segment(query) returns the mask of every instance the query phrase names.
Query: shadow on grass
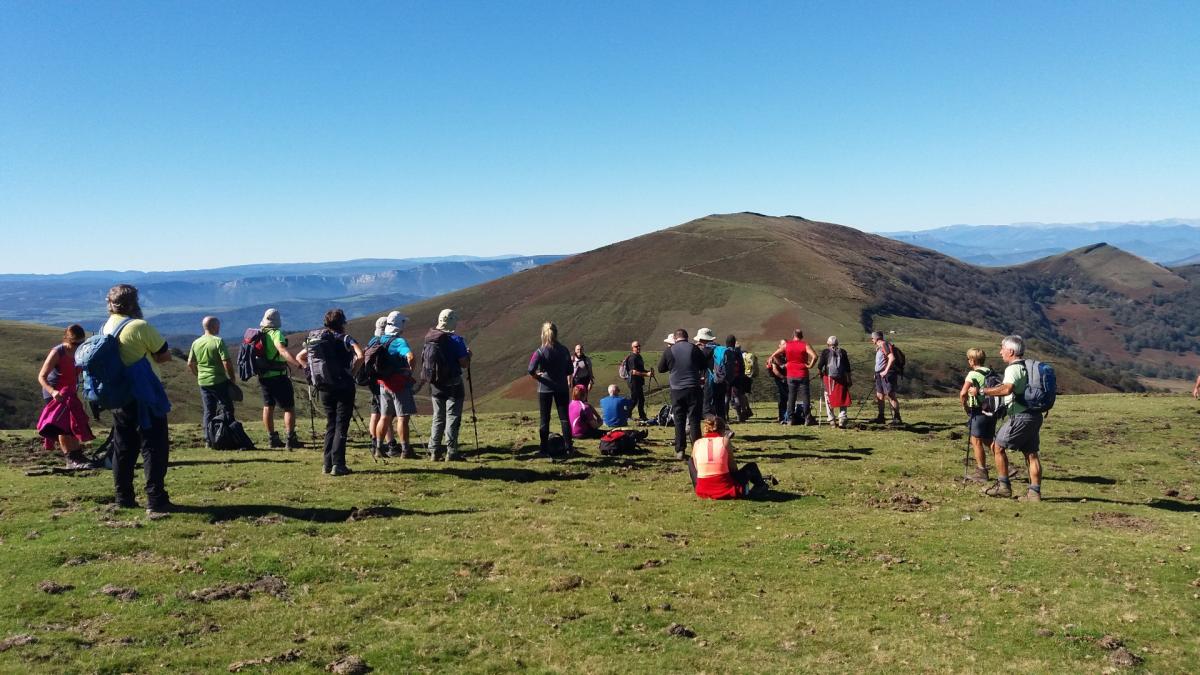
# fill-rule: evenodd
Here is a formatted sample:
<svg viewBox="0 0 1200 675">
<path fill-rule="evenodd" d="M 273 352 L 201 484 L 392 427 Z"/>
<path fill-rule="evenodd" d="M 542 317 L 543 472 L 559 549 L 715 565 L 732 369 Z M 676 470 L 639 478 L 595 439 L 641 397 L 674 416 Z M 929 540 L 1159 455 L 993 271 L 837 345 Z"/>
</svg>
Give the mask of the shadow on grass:
<svg viewBox="0 0 1200 675">
<path fill-rule="evenodd" d="M 214 460 L 188 460 L 170 461 L 169 466 L 172 468 L 182 466 L 217 465 L 228 464 L 264 463 L 285 464 L 290 464 L 301 463 L 298 459 L 245 458 L 231 458 L 226 459 Z"/>
<path fill-rule="evenodd" d="M 209 506 L 177 505 L 175 509 L 176 513 L 186 514 L 190 513 L 206 516 L 211 524 L 244 518 L 251 519 L 277 515 L 288 519 L 311 522 L 328 523 L 347 521 L 351 514 L 351 509 L 343 509 L 323 507 L 300 507 L 277 505 L 240 504 L 242 505 L 213 505 Z M 369 508 L 370 518 L 395 518 L 405 516 L 431 516 L 475 513 L 471 510 L 451 509 L 432 511 L 410 510 L 387 506 Z"/>
<path fill-rule="evenodd" d="M 750 501 L 760 502 L 783 503 L 801 499 L 804 495 L 774 489 L 770 489 L 765 495 L 751 499 Z"/>
<path fill-rule="evenodd" d="M 440 474 L 468 480 L 495 480 L 509 482 L 525 483 L 547 481 L 561 481 L 584 480 L 591 475 L 586 472 L 545 472 L 527 469 L 500 467 L 474 467 L 468 468 L 447 467 L 443 468 L 401 468 L 400 473 L 417 473 Z M 369 469 L 358 473 L 370 473 Z"/>
<path fill-rule="evenodd" d="M 1200 513 L 1200 502 L 1191 502 L 1187 503 L 1173 500 L 1155 498 L 1142 502 L 1135 502 L 1092 497 L 1044 497 L 1041 501 L 1048 502 L 1079 503 L 1085 500 L 1089 503 L 1097 502 L 1127 506 L 1142 506 L 1175 512 L 1190 513 Z"/>
<path fill-rule="evenodd" d="M 756 452 L 743 450 L 738 453 L 743 454 L 748 459 L 807 459 L 860 461 L 865 458 L 859 455 L 843 454 L 817 454 L 809 452 Z M 845 452 L 838 450 L 830 450 L 830 452 Z"/>
<path fill-rule="evenodd" d="M 807 434 L 793 434 L 786 431 L 781 431 L 781 433 L 776 435 L 756 434 L 736 434 L 733 439 L 734 443 L 748 443 L 778 441 L 784 441 L 788 442 L 797 441 L 815 441 L 818 437 Z"/>
<path fill-rule="evenodd" d="M 925 434 L 949 430 L 964 430 L 965 426 L 963 423 L 941 423 L 937 424 L 924 422 L 919 422 L 915 423 L 907 423 L 892 427 L 892 426 L 881 425 L 880 429 L 906 432 L 920 434 Z"/>
<path fill-rule="evenodd" d="M 1074 476 L 1063 477 L 1053 476 L 1052 480 L 1057 481 L 1074 482 L 1078 483 L 1102 485 L 1115 485 L 1117 480 L 1109 477 L 1088 475 Z"/>
</svg>

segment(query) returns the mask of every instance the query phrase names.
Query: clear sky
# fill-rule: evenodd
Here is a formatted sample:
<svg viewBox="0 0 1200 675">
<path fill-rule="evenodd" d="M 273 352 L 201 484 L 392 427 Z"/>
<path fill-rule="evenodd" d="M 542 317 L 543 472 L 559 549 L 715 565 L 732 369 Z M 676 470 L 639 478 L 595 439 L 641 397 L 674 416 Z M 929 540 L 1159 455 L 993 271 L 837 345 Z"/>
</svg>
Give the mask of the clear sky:
<svg viewBox="0 0 1200 675">
<path fill-rule="evenodd" d="M 1200 2 L 1137 2 L 583 2 L 61 2 L 0 0 L 0 272 L 55 272 L 81 268 L 172 269 L 243 263 L 453 254 L 546 253 L 584 250 L 713 213 L 744 211 L 798 215 L 873 230 L 918 229 L 955 223 L 1060 222 L 1200 217 Z"/>
</svg>

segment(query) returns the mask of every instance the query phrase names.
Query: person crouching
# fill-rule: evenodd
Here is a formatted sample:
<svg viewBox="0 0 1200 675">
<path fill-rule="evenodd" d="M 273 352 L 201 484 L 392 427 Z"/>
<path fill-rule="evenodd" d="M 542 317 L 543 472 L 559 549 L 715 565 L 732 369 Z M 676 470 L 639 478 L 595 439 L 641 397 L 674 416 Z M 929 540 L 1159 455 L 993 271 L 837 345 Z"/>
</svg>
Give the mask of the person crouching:
<svg viewBox="0 0 1200 675">
<path fill-rule="evenodd" d="M 688 460 L 688 469 L 697 497 L 712 499 L 756 498 L 762 496 L 769 487 L 755 463 L 747 463 L 739 469 L 734 460 L 731 439 L 724 420 L 714 415 L 707 415 L 702 422 L 702 436 L 693 443 L 691 456 Z"/>
</svg>

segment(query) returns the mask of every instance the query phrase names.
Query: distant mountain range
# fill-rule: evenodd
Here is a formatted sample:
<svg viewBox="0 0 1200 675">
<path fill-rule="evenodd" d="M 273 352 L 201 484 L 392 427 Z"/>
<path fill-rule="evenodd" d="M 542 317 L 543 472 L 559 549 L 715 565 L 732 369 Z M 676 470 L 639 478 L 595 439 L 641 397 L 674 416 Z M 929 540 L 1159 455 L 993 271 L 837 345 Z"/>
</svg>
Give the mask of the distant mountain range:
<svg viewBox="0 0 1200 675">
<path fill-rule="evenodd" d="M 882 233 L 889 238 L 938 251 L 973 264 L 985 266 L 1005 266 L 1023 263 L 1099 243 L 1107 243 L 1151 261 L 1170 266 L 1200 263 L 1200 220 L 1173 219 L 1155 221 L 1078 223 L 1072 224 L 1020 223 L 1008 225 L 956 225 L 928 230 Z"/>
<path fill-rule="evenodd" d="M 338 262 L 248 265 L 210 269 L 163 272 L 118 271 L 85 271 L 54 275 L 0 275 L 0 319 L 59 325 L 79 322 L 91 331 L 105 316 L 104 298 L 108 288 L 119 282 L 138 285 L 144 311 L 164 334 L 196 335 L 201 317 L 207 314 L 220 315 L 228 327 L 255 324 L 266 307 L 279 307 L 288 325 L 299 327 L 318 325 L 325 310 L 340 305 L 353 318 L 384 307 L 393 307 L 467 287 L 556 260 L 563 256 L 549 255 L 482 259 L 463 256 L 429 259 L 364 259 Z"/>
</svg>

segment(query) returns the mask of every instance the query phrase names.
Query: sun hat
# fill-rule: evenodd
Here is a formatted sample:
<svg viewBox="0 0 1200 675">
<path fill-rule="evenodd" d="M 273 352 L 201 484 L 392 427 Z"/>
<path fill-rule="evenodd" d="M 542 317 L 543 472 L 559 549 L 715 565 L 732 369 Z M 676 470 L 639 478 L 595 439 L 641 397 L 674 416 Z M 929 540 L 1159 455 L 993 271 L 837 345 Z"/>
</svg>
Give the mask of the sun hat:
<svg viewBox="0 0 1200 675">
<path fill-rule="evenodd" d="M 696 339 L 699 341 L 711 342 L 716 340 L 716 337 L 712 330 L 706 327 L 703 327 L 698 330 L 696 334 Z"/>
</svg>

